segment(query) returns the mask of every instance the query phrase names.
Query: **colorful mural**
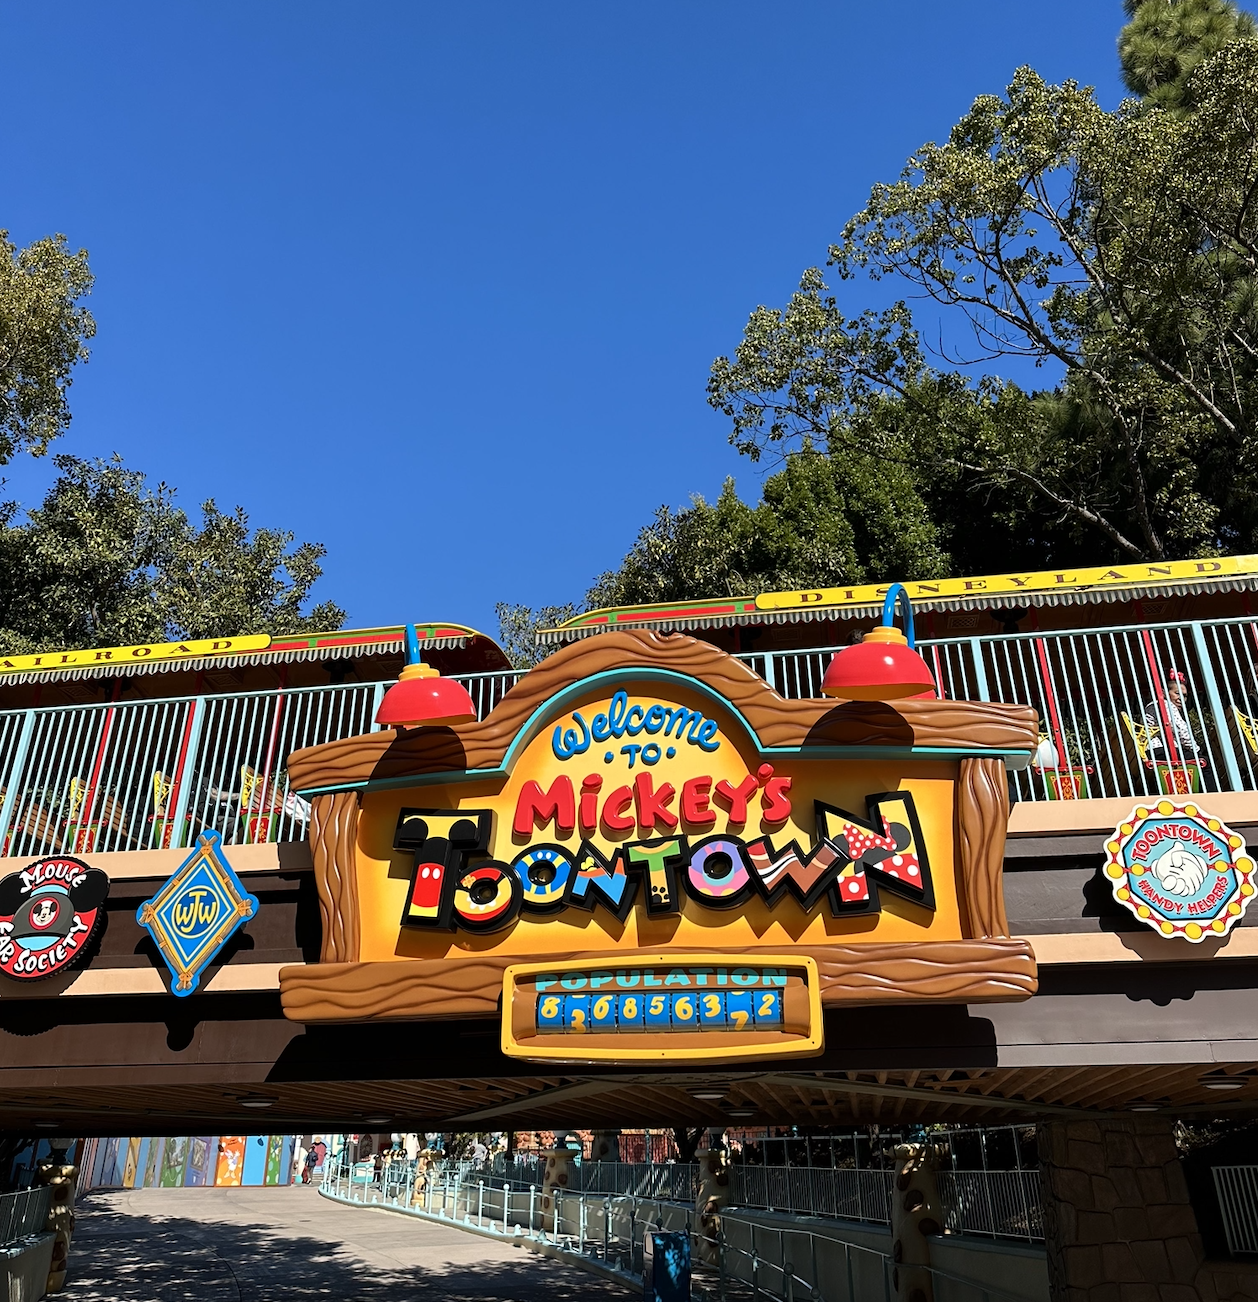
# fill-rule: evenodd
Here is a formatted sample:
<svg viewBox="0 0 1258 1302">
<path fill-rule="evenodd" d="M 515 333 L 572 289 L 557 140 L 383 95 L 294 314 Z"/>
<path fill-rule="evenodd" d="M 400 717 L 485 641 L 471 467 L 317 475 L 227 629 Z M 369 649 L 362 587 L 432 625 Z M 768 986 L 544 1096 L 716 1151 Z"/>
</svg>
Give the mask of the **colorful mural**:
<svg viewBox="0 0 1258 1302">
<path fill-rule="evenodd" d="M 90 1187 L 139 1187 L 274 1186 L 290 1184 L 293 1176 L 293 1161 L 296 1144 L 293 1136 L 260 1136 L 136 1137 L 108 1138 L 95 1141 L 95 1153 L 91 1160 Z"/>
</svg>

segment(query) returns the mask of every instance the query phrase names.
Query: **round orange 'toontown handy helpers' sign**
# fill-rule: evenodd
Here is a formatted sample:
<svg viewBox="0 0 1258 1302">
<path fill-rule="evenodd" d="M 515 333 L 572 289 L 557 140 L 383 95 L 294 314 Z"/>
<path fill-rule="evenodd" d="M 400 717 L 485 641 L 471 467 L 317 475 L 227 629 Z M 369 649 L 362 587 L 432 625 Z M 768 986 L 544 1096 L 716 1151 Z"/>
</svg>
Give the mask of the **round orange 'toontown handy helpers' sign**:
<svg viewBox="0 0 1258 1302">
<path fill-rule="evenodd" d="M 1246 852 L 1244 838 L 1197 805 L 1164 801 L 1136 806 L 1106 843 L 1107 861 L 1105 869 L 1116 899 L 1145 923 L 1167 937 L 1179 936 L 1193 942 L 1227 933 L 1241 919 L 1254 893 L 1254 861 Z"/>
</svg>

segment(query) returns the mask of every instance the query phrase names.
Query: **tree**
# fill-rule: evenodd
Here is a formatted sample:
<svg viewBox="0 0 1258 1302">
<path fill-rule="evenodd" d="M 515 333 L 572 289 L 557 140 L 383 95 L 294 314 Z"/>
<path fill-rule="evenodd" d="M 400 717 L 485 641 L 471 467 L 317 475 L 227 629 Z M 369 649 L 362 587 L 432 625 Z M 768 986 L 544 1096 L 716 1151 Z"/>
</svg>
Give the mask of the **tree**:
<svg viewBox="0 0 1258 1302">
<path fill-rule="evenodd" d="M 0 464 L 7 464 L 21 449 L 43 456 L 50 441 L 66 431 L 70 418 L 67 396 L 73 365 L 88 358 L 87 342 L 95 335 L 95 322 L 81 302 L 90 292 L 93 282 L 84 249 L 72 254 L 62 234 L 43 239 L 20 251 L 0 229 Z"/>
<path fill-rule="evenodd" d="M 1129 21 L 1119 36 L 1119 51 L 1124 80 L 1129 90 L 1152 105 L 1181 115 L 1191 110 L 1190 76 L 1200 63 L 1218 53 L 1231 40 L 1256 36 L 1254 18 L 1229 0 L 1123 0 Z"/>
<path fill-rule="evenodd" d="M 947 560 L 934 522 L 929 519 L 911 471 L 903 467 L 885 468 L 864 457 L 840 463 L 807 446 L 787 459 L 784 468 L 764 482 L 761 502 L 753 508 L 738 498 L 732 478 L 727 480 L 717 501 L 711 505 L 697 495 L 689 508 L 676 513 L 662 506 L 652 523 L 643 528 L 618 569 L 601 575 L 586 595 L 587 608 L 680 600 L 698 596 L 726 596 L 828 584 L 860 583 L 872 577 L 916 578 L 935 573 Z"/>
<path fill-rule="evenodd" d="M 709 381 L 709 401 L 732 418 L 731 442 L 751 455 L 809 438 L 838 458 L 865 457 L 914 472 L 978 519 L 994 516 L 1013 547 L 1048 560 L 1160 558 L 1258 546 L 1254 417 L 1258 383 L 1258 40 L 1233 40 L 1188 78 L 1197 111 L 1185 118 L 1128 104 L 1107 114 L 1087 88 L 1048 85 L 1032 69 L 1020 68 L 1004 97 L 981 96 L 943 144 L 922 146 L 896 183 L 877 185 L 828 258 L 839 276 L 894 277 L 968 320 L 978 348 L 946 369 L 929 366 L 905 304 L 850 320 L 841 315 L 819 271 L 809 271 L 786 309 L 753 312 L 734 359 L 718 358 Z M 1055 388 L 1030 393 L 1011 381 L 966 367 L 1005 358 L 1029 358 L 1063 376 Z"/>
<path fill-rule="evenodd" d="M 291 533 L 262 529 L 251 534 L 243 511 L 222 515 L 211 500 L 202 505 L 203 523 L 199 530 L 173 502 L 174 492 L 163 483 L 150 490 L 142 473 L 125 468 L 120 460 L 88 461 L 61 455 L 54 460 L 60 473 L 41 505 L 21 520 L 16 502 L 0 504 L 0 653 L 11 654 L 51 649 L 134 644 L 178 638 L 337 628 L 345 613 L 329 601 L 302 615 L 309 590 L 321 573 L 322 546 L 306 543 L 290 551 Z"/>
<path fill-rule="evenodd" d="M 559 625 L 583 609 L 573 602 L 557 606 L 543 606 L 535 610 L 526 605 L 499 602 L 495 607 L 499 622 L 499 643 L 513 667 L 521 669 L 531 668 L 547 655 L 549 649 L 537 644 L 536 635 L 540 629 Z"/>
</svg>

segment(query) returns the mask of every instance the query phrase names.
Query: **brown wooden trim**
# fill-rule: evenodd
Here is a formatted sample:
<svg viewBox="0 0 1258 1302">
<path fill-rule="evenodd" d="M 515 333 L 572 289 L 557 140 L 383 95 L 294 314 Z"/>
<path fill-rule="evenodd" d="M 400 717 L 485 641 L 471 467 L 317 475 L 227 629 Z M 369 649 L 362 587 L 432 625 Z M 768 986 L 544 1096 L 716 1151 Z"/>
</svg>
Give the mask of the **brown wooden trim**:
<svg viewBox="0 0 1258 1302">
<path fill-rule="evenodd" d="M 961 761 L 956 798 L 958 833 L 958 859 L 970 933 L 977 938 L 1008 937 L 1009 931 L 1003 888 L 1003 866 L 1006 830 L 1009 814 L 1008 779 L 1003 761 L 994 757 Z"/>
<path fill-rule="evenodd" d="M 956 701 L 836 702 L 827 699 L 785 700 L 744 664 L 708 643 L 690 637 L 638 631 L 607 633 L 559 651 L 527 674 L 484 720 L 451 727 L 420 729 L 401 737 L 392 731 L 371 733 L 293 752 L 287 763 L 294 790 L 322 789 L 430 773 L 500 767 L 512 741 L 536 708 L 562 690 L 594 674 L 620 668 L 651 667 L 670 669 L 705 683 L 744 714 L 762 747 L 842 745 L 916 746 L 1033 751 L 1038 739 L 1037 715 L 1028 706 Z"/>
<path fill-rule="evenodd" d="M 356 962 L 360 951 L 360 935 L 356 860 L 359 802 L 356 792 L 343 792 L 316 796 L 312 802 L 310 838 L 322 924 L 321 957 L 324 963 Z"/>
<path fill-rule="evenodd" d="M 286 1017 L 302 1023 L 439 1019 L 497 1015 L 504 969 L 511 963 L 541 961 L 598 963 L 610 957 L 604 952 L 587 954 L 465 956 L 451 959 L 329 963 L 283 968 L 280 973 L 281 998 Z M 1023 939 L 852 944 L 797 948 L 799 952 L 818 959 L 823 1005 L 1005 1002 L 1030 998 L 1037 990 L 1037 969 L 1032 947 Z M 745 956 L 754 962 L 755 950 L 711 950 L 712 955 Z"/>
</svg>

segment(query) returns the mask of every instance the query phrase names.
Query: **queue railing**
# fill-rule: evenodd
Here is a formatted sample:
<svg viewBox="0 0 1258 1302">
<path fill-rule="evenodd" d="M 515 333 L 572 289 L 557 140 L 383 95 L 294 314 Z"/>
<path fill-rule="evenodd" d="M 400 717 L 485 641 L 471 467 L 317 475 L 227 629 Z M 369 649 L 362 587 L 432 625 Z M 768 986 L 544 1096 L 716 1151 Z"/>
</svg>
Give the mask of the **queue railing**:
<svg viewBox="0 0 1258 1302">
<path fill-rule="evenodd" d="M 731 1162 L 728 1201 L 734 1207 L 884 1225 L 890 1224 L 894 1172 L 887 1168 L 779 1166 Z M 1035 1241 L 1044 1237 L 1038 1169 L 1009 1170 L 940 1170 L 935 1174 L 946 1232 Z M 569 1167 L 567 1191 L 680 1202 L 693 1205 L 698 1191 L 699 1166 L 682 1163 L 639 1164 L 582 1161 Z M 477 1167 L 467 1163 L 445 1163 L 438 1168 L 443 1178 L 470 1181 L 482 1179 L 517 1190 L 541 1186 L 544 1162 L 526 1161 Z"/>
<path fill-rule="evenodd" d="M 873 1298 L 889 1299 L 898 1293 L 895 1255 L 839 1235 L 806 1227 L 763 1224 L 723 1209 L 715 1220 L 696 1223 L 692 1205 L 659 1199 L 554 1189 L 549 1206 L 543 1189 L 434 1170 L 420 1171 L 414 1163 L 396 1162 L 376 1179 L 356 1177 L 352 1167 L 330 1169 L 320 1189 L 321 1195 L 348 1205 L 377 1206 L 425 1220 L 448 1223 L 495 1240 L 542 1245 L 552 1254 L 571 1262 L 596 1262 L 607 1272 L 641 1288 L 648 1234 L 679 1231 L 690 1237 L 695 1268 L 692 1291 L 695 1302 L 760 1302 L 866 1302 Z M 935 1296 L 953 1302 L 1016 1302 L 1013 1296 L 986 1283 L 930 1266 L 914 1267 L 929 1279 Z"/>
<path fill-rule="evenodd" d="M 43 1231 L 46 1227 L 52 1196 L 52 1187 L 47 1185 L 33 1187 L 15 1192 L 0 1194 L 0 1249 L 4 1248 Z"/>
</svg>

